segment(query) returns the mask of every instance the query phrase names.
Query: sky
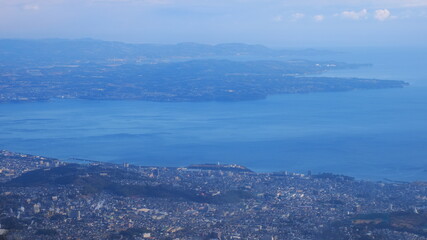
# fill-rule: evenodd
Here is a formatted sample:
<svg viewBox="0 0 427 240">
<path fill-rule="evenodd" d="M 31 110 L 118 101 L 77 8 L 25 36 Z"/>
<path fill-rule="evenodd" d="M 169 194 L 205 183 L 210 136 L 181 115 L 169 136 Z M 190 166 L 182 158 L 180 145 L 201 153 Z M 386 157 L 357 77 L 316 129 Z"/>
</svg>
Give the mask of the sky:
<svg viewBox="0 0 427 240">
<path fill-rule="evenodd" d="M 234 42 L 261 44 L 273 47 L 327 47 L 390 46 L 427 47 L 427 0 L 0 0 L 0 38 L 89 38 L 137 43 L 155 43 L 166 44 L 184 42 L 192 42 L 212 44 Z"/>
</svg>

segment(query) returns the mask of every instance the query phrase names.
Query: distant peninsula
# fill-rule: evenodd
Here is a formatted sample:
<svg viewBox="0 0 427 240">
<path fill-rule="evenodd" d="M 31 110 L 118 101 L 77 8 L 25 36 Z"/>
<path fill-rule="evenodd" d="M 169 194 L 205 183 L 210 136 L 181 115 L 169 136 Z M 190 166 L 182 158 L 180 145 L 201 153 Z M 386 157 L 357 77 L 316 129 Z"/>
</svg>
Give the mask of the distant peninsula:
<svg viewBox="0 0 427 240">
<path fill-rule="evenodd" d="M 258 45 L 232 44 L 213 45 L 191 44 L 165 45 L 129 44 L 91 40 L 0 40 L 0 102 L 27 101 L 39 101 L 55 99 L 133 100 L 157 101 L 162 102 L 235 101 L 263 99 L 270 95 L 281 94 L 348 91 L 362 89 L 400 88 L 409 84 L 402 81 L 353 78 L 318 77 L 313 75 L 327 71 L 363 67 L 367 65 L 350 64 L 330 61 L 326 62 L 316 62 L 304 60 L 284 60 L 284 56 L 297 56 L 302 57 L 308 54 L 324 54 L 315 50 L 293 51 L 274 50 Z"/>
</svg>

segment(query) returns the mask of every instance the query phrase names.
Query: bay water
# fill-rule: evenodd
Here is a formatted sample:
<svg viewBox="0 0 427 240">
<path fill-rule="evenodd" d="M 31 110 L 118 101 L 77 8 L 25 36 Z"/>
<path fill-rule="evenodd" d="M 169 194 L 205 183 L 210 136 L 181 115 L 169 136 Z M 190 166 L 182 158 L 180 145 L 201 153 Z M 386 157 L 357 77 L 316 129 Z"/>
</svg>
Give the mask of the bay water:
<svg viewBox="0 0 427 240">
<path fill-rule="evenodd" d="M 427 51 L 416 49 L 347 49 L 329 58 L 352 63 L 372 63 L 374 67 L 326 72 L 323 76 L 356 77 L 401 80 L 409 82 L 411 86 L 399 89 L 365 90 L 344 92 L 280 95 L 270 96 L 264 100 L 235 102 L 195 102 L 173 103 L 134 101 L 54 100 L 47 102 L 13 103 L 0 104 L 0 149 L 64 159 L 78 158 L 117 163 L 124 162 L 147 166 L 185 166 L 196 163 L 234 163 L 244 165 L 255 171 L 264 172 L 286 171 L 304 173 L 310 170 L 314 173 L 329 172 L 370 180 L 427 181 Z M 325 60 L 329 57 L 322 56 L 311 60 Z"/>
</svg>

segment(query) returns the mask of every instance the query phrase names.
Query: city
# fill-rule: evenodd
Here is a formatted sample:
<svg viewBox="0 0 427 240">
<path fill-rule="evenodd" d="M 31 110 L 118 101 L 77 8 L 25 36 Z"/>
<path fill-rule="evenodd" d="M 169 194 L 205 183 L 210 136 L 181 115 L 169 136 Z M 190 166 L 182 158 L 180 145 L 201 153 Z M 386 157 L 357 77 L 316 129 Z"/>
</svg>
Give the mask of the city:
<svg viewBox="0 0 427 240">
<path fill-rule="evenodd" d="M 321 174 L 273 173 L 255 173 L 240 166 L 220 166 L 215 169 L 212 165 L 196 165 L 186 168 L 147 167 L 124 164 L 89 162 L 82 164 L 68 163 L 49 158 L 2 151 L 0 155 L 1 207 L 1 232 L 3 239 L 217 239 L 427 239 L 426 222 L 427 184 L 421 182 L 405 183 L 391 183 L 363 181 L 344 176 L 325 173 Z"/>
</svg>

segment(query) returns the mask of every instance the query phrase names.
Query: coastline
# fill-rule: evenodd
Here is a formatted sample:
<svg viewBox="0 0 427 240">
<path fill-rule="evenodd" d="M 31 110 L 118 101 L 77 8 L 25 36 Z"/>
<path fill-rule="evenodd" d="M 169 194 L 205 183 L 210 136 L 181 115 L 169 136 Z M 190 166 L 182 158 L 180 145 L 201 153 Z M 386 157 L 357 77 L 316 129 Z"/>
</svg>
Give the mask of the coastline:
<svg viewBox="0 0 427 240">
<path fill-rule="evenodd" d="M 199 164 L 195 163 L 187 166 L 167 166 L 145 165 L 126 163 L 128 162 L 118 163 L 76 158 L 62 159 L 58 159 L 51 157 L 35 155 L 24 153 L 18 153 L 0 149 L 0 157 L 11 156 L 21 156 L 36 159 L 55 161 L 65 164 L 99 165 L 102 165 L 114 167 L 135 168 L 150 169 L 166 169 L 177 170 L 200 171 L 208 171 L 206 172 L 214 171 L 233 172 L 243 174 L 266 175 L 276 175 L 305 177 L 320 176 L 328 176 L 332 178 L 343 178 L 355 181 L 398 184 L 419 183 L 423 183 L 427 184 L 427 181 L 407 181 L 393 180 L 388 178 L 384 178 L 380 180 L 357 178 L 350 176 L 326 171 L 324 172 L 313 172 L 309 170 L 305 173 L 301 173 L 284 170 L 278 171 L 271 171 L 250 169 L 245 166 L 232 163 L 227 164 L 213 163 L 209 163 Z"/>
</svg>

